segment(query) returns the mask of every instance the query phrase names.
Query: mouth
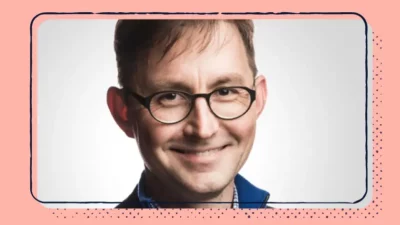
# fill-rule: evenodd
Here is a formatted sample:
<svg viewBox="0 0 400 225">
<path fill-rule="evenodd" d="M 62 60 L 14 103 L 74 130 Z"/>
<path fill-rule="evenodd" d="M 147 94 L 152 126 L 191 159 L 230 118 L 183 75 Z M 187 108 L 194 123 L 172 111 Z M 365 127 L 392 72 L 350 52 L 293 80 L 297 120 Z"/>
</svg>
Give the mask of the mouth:
<svg viewBox="0 0 400 225">
<path fill-rule="evenodd" d="M 224 146 L 212 148 L 204 149 L 191 149 L 189 150 L 185 149 L 171 148 L 171 150 L 184 155 L 202 156 L 209 156 L 219 152 L 223 150 L 228 146 L 226 145 L 224 145 Z"/>
<path fill-rule="evenodd" d="M 192 148 L 194 149 L 184 148 L 171 148 L 172 151 L 176 153 L 182 159 L 186 161 L 188 161 L 192 163 L 200 163 L 202 164 L 207 163 L 205 164 L 211 163 L 217 161 L 222 156 L 221 153 L 222 152 L 229 146 L 227 145 L 222 145 L 224 146 L 200 149 Z"/>
</svg>

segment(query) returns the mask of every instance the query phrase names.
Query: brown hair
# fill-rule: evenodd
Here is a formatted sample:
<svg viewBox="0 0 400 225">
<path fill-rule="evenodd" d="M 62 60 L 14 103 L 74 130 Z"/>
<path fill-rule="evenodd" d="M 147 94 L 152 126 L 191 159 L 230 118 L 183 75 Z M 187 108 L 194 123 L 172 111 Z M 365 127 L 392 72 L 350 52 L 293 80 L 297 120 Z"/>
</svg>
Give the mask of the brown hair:
<svg viewBox="0 0 400 225">
<path fill-rule="evenodd" d="M 138 73 L 140 68 L 147 64 L 150 51 L 156 46 L 162 49 L 161 60 L 170 50 L 179 39 L 183 36 L 184 32 L 197 30 L 200 32 L 195 35 L 204 34 L 200 47 L 200 51 L 204 50 L 207 46 L 218 24 L 219 20 L 119 20 L 116 25 L 114 40 L 114 48 L 116 56 L 118 71 L 118 80 L 121 87 L 124 87 L 132 81 L 132 75 Z M 257 74 L 257 68 L 255 64 L 255 55 L 253 43 L 254 25 L 251 20 L 224 20 L 233 25 L 238 29 L 244 44 L 247 54 L 249 64 L 254 76 Z"/>
</svg>

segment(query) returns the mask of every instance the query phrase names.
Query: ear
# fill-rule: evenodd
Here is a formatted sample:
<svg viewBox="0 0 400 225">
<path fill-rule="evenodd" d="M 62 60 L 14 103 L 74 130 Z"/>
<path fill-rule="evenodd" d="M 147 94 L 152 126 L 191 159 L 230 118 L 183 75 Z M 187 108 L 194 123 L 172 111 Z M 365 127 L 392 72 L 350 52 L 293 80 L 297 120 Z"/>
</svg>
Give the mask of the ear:
<svg viewBox="0 0 400 225">
<path fill-rule="evenodd" d="M 135 138 L 131 123 L 128 116 L 128 108 L 124 100 L 124 98 L 123 94 L 121 90 L 115 87 L 111 87 L 108 89 L 107 96 L 107 101 L 108 107 L 114 119 L 117 124 L 125 133 L 128 137 Z"/>
<path fill-rule="evenodd" d="M 256 95 L 256 108 L 257 118 L 260 116 L 265 106 L 266 102 L 267 94 L 266 79 L 263 75 L 259 75 L 256 79 L 255 81 Z"/>
</svg>

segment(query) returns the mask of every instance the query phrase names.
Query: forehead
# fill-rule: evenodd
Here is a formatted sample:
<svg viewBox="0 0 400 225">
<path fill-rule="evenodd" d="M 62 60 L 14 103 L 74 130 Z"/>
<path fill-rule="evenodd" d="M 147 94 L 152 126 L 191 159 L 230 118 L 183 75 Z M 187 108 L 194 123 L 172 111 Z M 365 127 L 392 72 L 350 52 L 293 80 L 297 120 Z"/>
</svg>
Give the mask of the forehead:
<svg viewBox="0 0 400 225">
<path fill-rule="evenodd" d="M 136 82 L 143 91 L 166 87 L 167 88 L 168 84 L 177 83 L 187 86 L 187 89 L 192 88 L 206 87 L 219 80 L 229 80 L 230 78 L 238 85 L 250 85 L 254 79 L 249 65 L 245 47 L 239 32 L 233 24 L 220 21 L 212 30 L 203 30 L 194 28 L 185 30 L 180 38 L 164 56 L 162 48 L 153 48 L 149 55 L 146 72 L 139 75 Z"/>
</svg>

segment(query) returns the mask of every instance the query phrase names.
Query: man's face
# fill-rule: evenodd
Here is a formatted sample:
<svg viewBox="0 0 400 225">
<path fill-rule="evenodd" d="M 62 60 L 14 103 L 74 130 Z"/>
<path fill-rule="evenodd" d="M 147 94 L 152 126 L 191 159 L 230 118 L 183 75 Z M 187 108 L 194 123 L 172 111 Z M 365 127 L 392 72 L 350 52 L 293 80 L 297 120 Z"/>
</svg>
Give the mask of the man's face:
<svg viewBox="0 0 400 225">
<path fill-rule="evenodd" d="M 174 124 L 164 124 L 157 121 L 152 117 L 148 110 L 135 101 L 131 99 L 133 103 L 130 107 L 128 114 L 133 135 L 137 142 L 146 166 L 152 174 L 175 190 L 190 193 L 202 193 L 219 192 L 231 183 L 233 179 L 245 162 L 251 150 L 255 136 L 256 120 L 264 105 L 265 97 L 265 81 L 262 77 L 257 79 L 255 88 L 257 92 L 256 100 L 246 114 L 234 120 L 223 120 L 215 117 L 208 106 L 206 99 L 202 98 L 197 99 L 189 116 L 181 122 Z M 185 36 L 178 42 L 167 56 L 158 63 L 156 50 L 151 55 L 149 68 L 146 75 L 137 75 L 132 89 L 142 96 L 148 96 L 156 92 L 168 90 L 184 91 L 192 94 L 201 93 L 208 93 L 220 87 L 243 86 L 254 89 L 254 78 L 249 65 L 246 51 L 238 31 L 232 25 L 222 22 L 212 40 L 205 50 L 199 53 L 195 45 L 192 50 L 186 48 L 183 54 L 170 60 L 169 56 L 180 52 L 186 47 Z M 203 151 L 210 150 L 206 153 L 198 154 L 192 154 L 182 153 L 182 151 Z M 192 35 L 193 43 L 201 42 L 202 35 Z"/>
</svg>

